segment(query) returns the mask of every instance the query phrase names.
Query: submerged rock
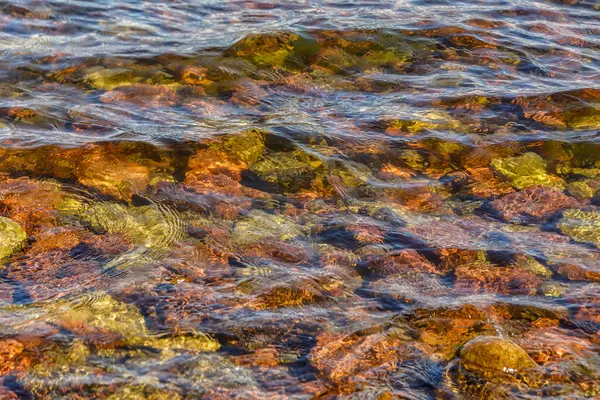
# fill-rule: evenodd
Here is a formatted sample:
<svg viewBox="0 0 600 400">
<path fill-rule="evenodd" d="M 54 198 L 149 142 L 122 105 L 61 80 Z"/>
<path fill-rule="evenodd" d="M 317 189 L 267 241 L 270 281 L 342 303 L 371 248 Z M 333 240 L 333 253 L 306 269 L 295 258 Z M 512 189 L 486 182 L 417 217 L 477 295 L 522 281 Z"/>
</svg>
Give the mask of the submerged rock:
<svg viewBox="0 0 600 400">
<path fill-rule="evenodd" d="M 594 244 L 600 248 L 600 212 L 596 211 L 585 211 L 577 209 L 572 209 L 564 212 L 562 218 L 557 225 L 561 232 L 569 236 L 579 242 L 585 242 Z"/>
<path fill-rule="evenodd" d="M 484 293 L 493 292 L 505 294 L 514 294 L 535 295 L 542 280 L 534 272 L 527 269 L 516 267 L 506 267 L 498 266 L 485 262 L 476 262 L 457 266 L 455 272 L 455 286 L 463 290 Z"/>
<path fill-rule="evenodd" d="M 210 351 L 215 351 L 220 347 L 218 343 L 207 335 L 201 332 L 195 332 L 191 335 L 168 337 L 153 335 L 146 327 L 145 318 L 136 306 L 120 302 L 103 292 L 88 294 L 74 302 L 64 301 L 48 306 L 47 310 L 50 314 L 49 319 L 59 325 L 85 338 L 96 346 L 102 348 L 118 347 L 122 346 L 153 347 L 168 355 L 177 350 L 183 350 L 199 352 Z"/>
<path fill-rule="evenodd" d="M 135 76 L 132 70 L 125 68 L 107 68 L 100 66 L 95 66 L 84 71 L 83 81 L 94 89 L 107 90 L 112 90 L 119 87 L 127 86 L 142 80 L 142 76 Z"/>
<path fill-rule="evenodd" d="M 567 91 L 540 95 L 519 97 L 514 100 L 514 103 L 522 107 L 525 116 L 543 124 L 561 128 L 568 128 L 586 130 L 592 130 L 600 127 L 600 112 L 597 106 L 600 101 L 600 90 L 593 88 L 584 88 Z"/>
<path fill-rule="evenodd" d="M 470 372 L 485 377 L 493 376 L 497 374 L 508 374 L 512 375 L 529 369 L 536 368 L 537 365 L 522 348 L 510 341 L 501 337 L 487 336 L 480 336 L 466 343 L 460 351 L 459 355 L 460 365 Z"/>
<path fill-rule="evenodd" d="M 250 129 L 237 134 L 224 136 L 216 143 L 210 146 L 224 152 L 231 159 L 250 165 L 257 161 L 264 152 L 266 148 L 265 145 L 265 139 L 267 135 L 266 131 L 255 129 Z"/>
<path fill-rule="evenodd" d="M 533 187 L 521 191 L 509 194 L 492 202 L 491 205 L 492 210 L 509 222 L 524 223 L 539 223 L 561 210 L 577 206 L 578 202 L 574 199 L 567 196 L 560 191 L 552 188 L 537 187 Z"/>
<path fill-rule="evenodd" d="M 248 244 L 268 239 L 290 240 L 302 235 L 304 231 L 291 217 L 284 215 L 279 215 L 269 214 L 262 211 L 255 210 L 237 222 L 232 235 L 232 239 L 235 243 L 242 244 Z"/>
<path fill-rule="evenodd" d="M 0 261 L 1 261 L 7 258 L 15 252 L 21 250 L 24 243 L 27 238 L 27 234 L 19 224 L 5 217 L 0 217 Z"/>
<path fill-rule="evenodd" d="M 528 152 L 520 156 L 492 160 L 490 166 L 497 175 L 509 182 L 517 189 L 524 189 L 531 186 L 537 186 L 556 187 L 560 188 L 564 187 L 564 181 L 558 177 L 547 174 L 547 165 L 543 158 L 537 154 L 532 152 Z"/>
<path fill-rule="evenodd" d="M 282 67 L 289 64 L 294 66 L 299 65 L 304 65 L 319 49 L 318 43 L 313 39 L 308 36 L 294 33 L 284 32 L 264 34 L 250 34 L 233 45 L 225 54 L 229 56 L 243 57 L 260 67 Z"/>
<path fill-rule="evenodd" d="M 250 171 L 256 175 L 260 180 L 276 185 L 283 193 L 294 193 L 304 189 L 310 188 L 318 173 L 324 169 L 324 165 L 321 160 L 301 150 L 271 153 L 259 160 L 250 167 Z"/>
</svg>

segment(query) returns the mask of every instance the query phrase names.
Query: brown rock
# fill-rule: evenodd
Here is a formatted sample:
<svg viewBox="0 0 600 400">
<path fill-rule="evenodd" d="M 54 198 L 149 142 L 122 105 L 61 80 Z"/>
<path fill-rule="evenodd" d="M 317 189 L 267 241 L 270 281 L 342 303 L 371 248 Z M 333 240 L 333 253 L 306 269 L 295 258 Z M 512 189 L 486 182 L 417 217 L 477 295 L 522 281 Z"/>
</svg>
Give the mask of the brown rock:
<svg viewBox="0 0 600 400">
<path fill-rule="evenodd" d="M 100 99 L 104 103 L 124 102 L 133 104 L 140 107 L 167 107 L 175 105 L 176 99 L 176 92 L 167 86 L 158 85 L 136 84 L 132 84 L 134 85 L 121 87 L 107 92 L 102 95 Z"/>
<path fill-rule="evenodd" d="M 491 336 L 480 336 L 470 341 L 464 345 L 460 352 L 460 361 L 461 365 L 470 372 L 486 376 L 498 374 L 514 374 L 518 372 L 537 367 L 537 365 L 522 348 L 507 339 Z"/>
<path fill-rule="evenodd" d="M 532 272 L 518 268 L 510 267 L 502 267 L 496 266 L 483 262 L 477 262 L 458 266 L 455 271 L 456 278 L 455 283 L 456 287 L 471 292 L 480 292 L 485 293 L 492 292 L 506 294 L 519 294 L 532 295 L 536 294 L 538 288 L 541 283 L 541 279 Z"/>
</svg>

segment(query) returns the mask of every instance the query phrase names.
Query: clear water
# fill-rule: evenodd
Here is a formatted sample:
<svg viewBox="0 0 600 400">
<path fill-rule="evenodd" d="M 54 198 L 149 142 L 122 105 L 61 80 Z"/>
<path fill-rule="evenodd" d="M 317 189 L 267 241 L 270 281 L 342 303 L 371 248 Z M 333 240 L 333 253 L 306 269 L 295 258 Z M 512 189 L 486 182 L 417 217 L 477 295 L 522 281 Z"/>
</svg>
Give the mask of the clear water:
<svg viewBox="0 0 600 400">
<path fill-rule="evenodd" d="M 0 218 L 0 256 L 8 249 L 0 272 L 0 398 L 299 398 L 517 398 L 597 396 L 600 392 L 599 347 L 600 205 L 600 4 L 595 1 L 171 1 L 0 1 Z M 469 365 L 468 342 L 478 336 L 499 336 L 516 344 L 537 367 L 515 372 L 511 361 L 482 352 L 482 366 Z"/>
</svg>

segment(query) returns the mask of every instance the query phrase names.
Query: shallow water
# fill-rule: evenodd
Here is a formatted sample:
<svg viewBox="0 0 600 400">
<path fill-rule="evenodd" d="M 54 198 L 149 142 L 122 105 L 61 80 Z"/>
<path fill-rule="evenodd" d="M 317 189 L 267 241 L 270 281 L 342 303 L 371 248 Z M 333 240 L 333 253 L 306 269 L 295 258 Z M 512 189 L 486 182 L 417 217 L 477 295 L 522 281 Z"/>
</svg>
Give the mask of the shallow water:
<svg viewBox="0 0 600 400">
<path fill-rule="evenodd" d="M 0 397 L 53 399 L 338 398 L 380 399 L 589 397 L 600 395 L 600 142 L 600 4 L 594 1 L 287 1 L 138 1 L 125 3 L 106 1 L 0 1 Z"/>
</svg>

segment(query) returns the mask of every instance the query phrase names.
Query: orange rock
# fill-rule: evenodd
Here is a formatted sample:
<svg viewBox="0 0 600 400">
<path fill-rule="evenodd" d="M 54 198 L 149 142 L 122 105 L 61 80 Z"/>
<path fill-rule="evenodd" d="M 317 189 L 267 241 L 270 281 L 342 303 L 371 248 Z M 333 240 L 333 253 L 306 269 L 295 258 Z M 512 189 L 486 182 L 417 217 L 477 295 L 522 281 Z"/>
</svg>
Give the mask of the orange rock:
<svg viewBox="0 0 600 400">
<path fill-rule="evenodd" d="M 377 255 L 365 257 L 361 263 L 362 267 L 367 269 L 371 273 L 378 275 L 385 276 L 407 272 L 415 272 L 437 274 L 442 273 L 433 264 L 415 250 L 410 249 L 396 251 L 389 255 Z"/>
<path fill-rule="evenodd" d="M 83 239 L 90 236 L 90 234 L 82 230 L 69 230 L 62 228 L 57 228 L 59 229 L 46 231 L 37 236 L 36 241 L 27 252 L 28 255 L 38 254 L 54 250 L 65 249 L 70 249 L 83 241 Z"/>
<path fill-rule="evenodd" d="M 148 167 L 128 160 L 123 156 L 116 153 L 117 148 L 111 145 L 104 147 L 90 147 L 78 164 L 74 174 L 81 184 L 94 188 L 105 194 L 111 195 L 119 199 L 128 200 L 135 194 L 144 191 L 150 182 L 150 171 Z"/>
<path fill-rule="evenodd" d="M 251 354 L 246 355 L 238 356 L 233 359 L 234 362 L 241 365 L 252 366 L 256 366 L 269 368 L 276 367 L 279 363 L 279 353 L 276 348 L 268 347 L 269 348 L 260 349 L 255 352 Z"/>
<path fill-rule="evenodd" d="M 532 187 L 518 192 L 509 194 L 493 201 L 491 205 L 492 210 L 506 220 L 510 222 L 539 223 L 556 213 L 567 208 L 576 208 L 581 204 L 573 198 L 566 196 L 563 192 L 556 189 L 540 187 Z"/>
<path fill-rule="evenodd" d="M 572 281 L 587 281 L 600 282 L 600 271 L 587 269 L 579 265 L 571 264 L 560 264 L 557 268 L 557 272 L 559 275 Z"/>
<path fill-rule="evenodd" d="M 56 208 L 61 201 L 63 196 L 56 185 L 46 183 L 25 178 L 11 179 L 0 182 L 0 205 L 4 210 L 5 215 L 23 227 L 28 234 L 35 236 L 49 229 L 52 229 L 58 225 Z"/>
<path fill-rule="evenodd" d="M 317 343 L 311 352 L 311 364 L 322 374 L 344 392 L 352 391 L 357 382 L 353 382 L 354 376 L 360 372 L 373 368 L 379 370 L 381 375 L 396 369 L 396 364 L 401 358 L 400 346 L 402 341 L 380 333 L 364 336 L 352 334 L 347 335 L 336 333 L 324 332 L 317 337 Z"/>
<path fill-rule="evenodd" d="M 415 312 L 415 319 L 411 324 L 419 330 L 419 337 L 422 342 L 430 346 L 432 350 L 446 360 L 452 359 L 462 344 L 476 336 L 491 334 L 495 333 L 495 329 L 488 321 L 490 316 L 485 312 L 470 304 L 467 304 L 459 308 L 442 309 L 438 310 L 418 309 Z"/>
<path fill-rule="evenodd" d="M 492 292 L 506 294 L 518 294 L 535 295 L 542 280 L 533 273 L 519 268 L 501 267 L 481 262 L 474 263 L 459 265 L 455 270 L 455 286 L 468 292 L 477 292 L 482 293 Z"/>
<path fill-rule="evenodd" d="M 206 68 L 195 66 L 184 66 L 179 69 L 177 74 L 179 78 L 183 83 L 191 85 L 201 85 L 206 82 L 205 77 L 207 70 Z"/>
</svg>

